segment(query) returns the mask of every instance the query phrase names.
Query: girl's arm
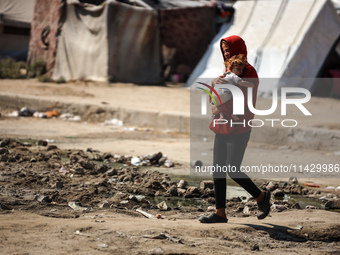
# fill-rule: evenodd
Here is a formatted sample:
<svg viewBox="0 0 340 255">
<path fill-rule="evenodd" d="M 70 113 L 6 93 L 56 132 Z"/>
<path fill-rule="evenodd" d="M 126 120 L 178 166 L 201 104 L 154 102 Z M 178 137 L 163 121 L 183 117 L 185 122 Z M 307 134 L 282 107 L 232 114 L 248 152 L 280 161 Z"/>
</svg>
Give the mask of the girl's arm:
<svg viewBox="0 0 340 255">
<path fill-rule="evenodd" d="M 240 80 L 237 84 L 240 86 L 245 87 L 249 87 L 253 88 L 254 86 L 254 84 L 250 82 L 242 80 Z"/>
</svg>

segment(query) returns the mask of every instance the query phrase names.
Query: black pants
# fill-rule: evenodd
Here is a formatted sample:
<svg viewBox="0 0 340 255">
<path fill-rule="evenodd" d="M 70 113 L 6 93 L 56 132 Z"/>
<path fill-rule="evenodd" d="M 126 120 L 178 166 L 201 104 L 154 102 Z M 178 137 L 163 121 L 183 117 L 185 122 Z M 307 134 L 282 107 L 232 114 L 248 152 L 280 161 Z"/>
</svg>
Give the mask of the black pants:
<svg viewBox="0 0 340 255">
<path fill-rule="evenodd" d="M 246 147 L 250 137 L 250 132 L 241 134 L 228 136 L 216 134 L 215 136 L 214 147 L 213 159 L 214 161 L 215 171 L 213 174 L 216 205 L 216 208 L 226 208 L 226 190 L 227 186 L 226 183 L 227 171 L 229 176 L 255 198 L 261 194 L 260 190 L 252 181 L 246 174 L 240 171 L 240 167 L 242 162 Z"/>
</svg>

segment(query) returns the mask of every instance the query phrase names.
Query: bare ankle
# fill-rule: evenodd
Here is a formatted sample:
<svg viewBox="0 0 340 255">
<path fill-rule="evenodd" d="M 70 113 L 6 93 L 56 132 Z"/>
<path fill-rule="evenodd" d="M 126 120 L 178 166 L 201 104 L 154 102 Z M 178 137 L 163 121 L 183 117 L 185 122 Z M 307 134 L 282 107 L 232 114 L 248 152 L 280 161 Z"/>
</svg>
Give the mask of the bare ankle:
<svg viewBox="0 0 340 255">
<path fill-rule="evenodd" d="M 255 199 L 258 203 L 263 201 L 264 200 L 266 195 L 266 191 L 262 191 L 260 195 L 256 198 Z"/>
<path fill-rule="evenodd" d="M 226 218 L 226 216 L 225 209 L 223 208 L 218 208 L 220 209 L 216 209 L 215 214 L 221 217 Z"/>
</svg>

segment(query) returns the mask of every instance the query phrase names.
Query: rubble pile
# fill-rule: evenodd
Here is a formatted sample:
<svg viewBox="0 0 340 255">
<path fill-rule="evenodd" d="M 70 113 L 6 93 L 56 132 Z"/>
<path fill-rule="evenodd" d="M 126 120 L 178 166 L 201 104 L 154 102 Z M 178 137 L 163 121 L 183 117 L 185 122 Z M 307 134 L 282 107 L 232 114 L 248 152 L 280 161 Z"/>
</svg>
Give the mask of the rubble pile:
<svg viewBox="0 0 340 255">
<path fill-rule="evenodd" d="M 201 206 L 193 205 L 186 208 L 169 206 L 172 199 L 186 199 L 192 201 L 205 201 L 206 206 L 215 202 L 213 186 L 213 181 L 201 181 L 198 187 L 189 185 L 185 180 L 173 181 L 168 174 L 155 170 L 159 167 L 170 167 L 175 164 L 165 164 L 170 161 L 160 152 L 150 155 L 137 157 L 131 156 L 113 155 L 109 153 L 103 153 L 89 148 L 85 151 L 81 150 L 61 150 L 55 145 L 43 140 L 38 141 L 26 140 L 25 142 L 7 138 L 0 140 L 0 210 L 10 210 L 15 209 L 35 211 L 39 209 L 50 210 L 49 206 L 58 206 L 60 211 L 63 205 L 68 210 L 92 210 L 101 208 L 130 210 L 151 209 L 165 211 L 173 209 L 183 210 L 206 211 Z M 326 209 L 340 208 L 340 202 L 338 194 L 323 192 L 316 188 L 301 187 L 296 178 L 292 178 L 285 182 L 266 182 L 261 186 L 272 191 L 272 211 L 280 211 L 291 209 L 301 209 L 300 203 L 292 203 L 287 199 L 289 195 L 298 195 L 318 199 L 323 202 Z M 226 204 L 228 211 L 235 217 L 256 216 L 257 204 L 254 198 L 246 199 L 236 197 L 228 200 Z M 208 210 L 214 211 L 214 207 L 209 205 Z M 312 206 L 306 206 L 307 209 L 316 209 Z"/>
<path fill-rule="evenodd" d="M 145 161 L 145 166 L 132 160 L 137 157 L 113 155 L 89 149 L 85 150 L 61 150 L 56 145 L 35 141 L 22 142 L 11 139 L 1 139 L 0 144 L 0 167 L 1 197 L 0 202 L 3 207 L 14 208 L 20 205 L 20 208 L 33 208 L 35 204 L 72 205 L 72 210 L 77 207 L 86 208 L 101 208 L 109 207 L 130 209 L 143 208 L 149 209 L 157 208 L 157 204 L 150 202 L 150 198 L 155 197 L 208 198 L 214 195 L 211 188 L 203 189 L 180 184 L 172 180 L 167 174 L 154 170 L 150 170 L 148 166 L 164 167 L 168 159 L 160 152 L 148 156 L 138 157 L 140 163 Z"/>
</svg>

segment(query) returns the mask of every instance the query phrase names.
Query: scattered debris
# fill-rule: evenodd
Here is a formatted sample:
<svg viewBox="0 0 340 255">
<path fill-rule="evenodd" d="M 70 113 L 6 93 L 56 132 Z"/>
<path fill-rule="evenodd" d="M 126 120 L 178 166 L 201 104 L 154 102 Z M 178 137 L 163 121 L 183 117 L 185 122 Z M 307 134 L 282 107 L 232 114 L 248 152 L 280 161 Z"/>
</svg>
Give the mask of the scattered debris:
<svg viewBox="0 0 340 255">
<path fill-rule="evenodd" d="M 157 208 L 158 208 L 162 211 L 167 211 L 168 209 L 168 207 L 165 201 L 160 202 L 158 205 L 157 203 Z"/>
<path fill-rule="evenodd" d="M 87 210 L 87 208 L 86 207 L 82 207 L 76 204 L 76 202 L 72 201 L 74 202 L 69 202 L 68 205 L 70 207 L 74 210 Z"/>
<path fill-rule="evenodd" d="M 306 183 L 306 186 L 311 187 L 320 187 L 318 184 L 314 183 Z"/>
<path fill-rule="evenodd" d="M 152 219 L 157 218 L 155 216 L 151 214 L 146 212 L 139 209 L 135 210 L 147 218 Z"/>
<path fill-rule="evenodd" d="M 123 125 L 123 121 L 119 120 L 120 119 L 112 118 L 114 119 L 107 120 L 102 124 L 107 125 L 111 125 L 119 127 L 122 127 Z"/>
<path fill-rule="evenodd" d="M 164 240 L 162 239 L 167 239 L 175 243 L 179 243 L 183 244 L 183 242 L 181 238 L 174 237 L 164 233 L 161 233 L 157 235 L 146 235 L 142 236 L 145 238 L 154 239 L 159 239 Z"/>
</svg>

